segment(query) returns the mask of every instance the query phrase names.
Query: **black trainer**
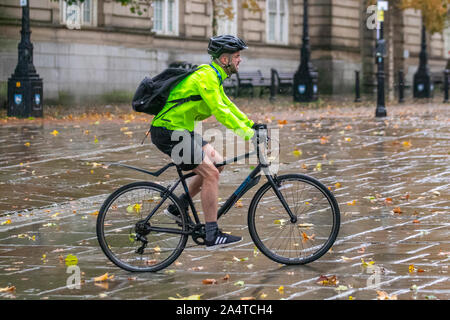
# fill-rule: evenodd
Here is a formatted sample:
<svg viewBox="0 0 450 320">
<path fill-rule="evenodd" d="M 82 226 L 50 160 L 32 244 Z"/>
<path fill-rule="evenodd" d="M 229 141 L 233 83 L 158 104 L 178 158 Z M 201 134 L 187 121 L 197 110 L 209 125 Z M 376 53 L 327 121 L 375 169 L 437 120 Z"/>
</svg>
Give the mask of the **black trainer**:
<svg viewBox="0 0 450 320">
<path fill-rule="evenodd" d="M 215 238 L 211 241 L 209 241 L 205 240 L 206 248 L 208 250 L 214 250 L 220 248 L 226 247 L 230 245 L 238 243 L 242 241 L 242 237 L 235 236 L 223 233 L 219 228 L 216 232 Z"/>
<path fill-rule="evenodd" d="M 179 210 L 178 209 L 175 205 L 171 204 L 172 205 L 169 205 L 167 209 L 164 210 L 164 213 L 170 218 L 176 221 L 177 222 L 181 223 L 181 219 Z"/>
<path fill-rule="evenodd" d="M 181 219 L 179 210 L 178 209 L 174 204 L 170 204 L 164 211 L 165 214 L 170 218 L 174 220 L 179 223 L 181 223 Z M 189 204 L 184 200 L 183 195 L 180 199 L 185 206 L 185 212 L 189 211 L 188 210 Z"/>
</svg>

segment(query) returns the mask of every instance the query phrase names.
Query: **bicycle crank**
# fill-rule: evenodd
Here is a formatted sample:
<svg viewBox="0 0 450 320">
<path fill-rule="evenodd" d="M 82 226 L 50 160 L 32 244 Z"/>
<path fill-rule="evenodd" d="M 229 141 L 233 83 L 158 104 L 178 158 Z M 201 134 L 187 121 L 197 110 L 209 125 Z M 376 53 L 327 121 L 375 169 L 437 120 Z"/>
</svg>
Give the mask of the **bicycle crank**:
<svg viewBox="0 0 450 320">
<path fill-rule="evenodd" d="M 194 242 L 199 245 L 203 245 L 205 244 L 206 234 L 205 225 L 203 224 L 199 224 L 195 225 L 191 235 Z"/>
</svg>

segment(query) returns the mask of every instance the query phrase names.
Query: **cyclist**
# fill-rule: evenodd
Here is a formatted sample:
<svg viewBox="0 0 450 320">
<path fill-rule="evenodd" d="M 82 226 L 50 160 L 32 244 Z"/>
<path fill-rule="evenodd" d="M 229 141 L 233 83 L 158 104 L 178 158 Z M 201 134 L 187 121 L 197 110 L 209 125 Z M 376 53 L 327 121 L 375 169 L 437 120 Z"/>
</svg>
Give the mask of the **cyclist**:
<svg viewBox="0 0 450 320">
<path fill-rule="evenodd" d="M 153 120 L 151 128 L 151 139 L 158 149 L 173 159 L 183 157 L 183 162 L 175 161 L 184 170 L 192 170 L 197 174 L 189 184 L 189 195 L 193 197 L 200 192 L 201 201 L 205 219 L 206 238 L 205 242 L 207 249 L 215 249 L 239 242 L 243 238 L 224 233 L 219 229 L 217 223 L 219 174 L 224 167 L 216 168 L 214 164 L 223 161 L 222 157 L 208 142 L 204 141 L 199 134 L 194 132 L 195 123 L 214 115 L 218 121 L 238 135 L 246 140 L 250 139 L 255 135 L 252 127 L 254 123 L 230 101 L 224 92 L 222 84 L 225 79 L 238 71 L 241 60 L 240 52 L 248 48 L 245 42 L 237 37 L 229 35 L 223 35 L 210 38 L 208 52 L 212 58 L 211 64 L 200 65 L 196 71 L 184 79 L 176 86 L 171 91 L 167 101 L 182 99 L 192 96 L 200 96 L 202 99 L 189 100 L 177 105 L 168 102 Z M 175 220 L 180 221 L 180 213 L 174 205 L 169 205 L 165 213 Z M 184 193 L 180 198 L 187 212 L 188 206 L 187 197 Z M 175 147 L 181 143 L 184 148 Z"/>
</svg>

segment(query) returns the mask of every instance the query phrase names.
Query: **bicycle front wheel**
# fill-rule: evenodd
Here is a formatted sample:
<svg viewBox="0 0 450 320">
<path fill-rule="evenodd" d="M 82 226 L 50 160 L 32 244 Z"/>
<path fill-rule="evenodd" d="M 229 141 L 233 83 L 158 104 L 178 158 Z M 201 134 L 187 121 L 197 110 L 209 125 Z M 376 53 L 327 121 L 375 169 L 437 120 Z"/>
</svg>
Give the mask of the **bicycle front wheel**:
<svg viewBox="0 0 450 320">
<path fill-rule="evenodd" d="M 176 260 L 183 250 L 186 244 L 188 236 L 184 233 L 187 229 L 186 219 L 178 199 L 174 194 L 170 193 L 165 201 L 155 212 L 146 224 L 142 222 L 162 200 L 162 195 L 169 191 L 165 188 L 152 182 L 136 182 L 124 186 L 112 193 L 104 203 L 99 212 L 97 220 L 97 238 L 104 253 L 114 264 L 128 271 L 147 272 L 152 272 L 160 270 L 168 266 Z M 164 212 L 170 204 L 174 204 L 181 213 L 182 222 L 176 222 L 169 217 Z M 151 231 L 157 228 L 159 230 Z"/>
<path fill-rule="evenodd" d="M 297 218 L 296 222 L 292 223 L 290 217 L 282 205 L 269 182 L 263 185 L 256 193 L 249 207 L 248 222 L 250 235 L 258 249 L 269 258 L 279 263 L 286 264 L 306 264 L 319 258 L 328 251 L 333 244 L 338 234 L 340 222 L 340 213 L 338 205 L 332 193 L 322 184 L 317 180 L 311 177 L 299 174 L 289 174 L 277 177 L 278 188 L 292 212 Z"/>
</svg>

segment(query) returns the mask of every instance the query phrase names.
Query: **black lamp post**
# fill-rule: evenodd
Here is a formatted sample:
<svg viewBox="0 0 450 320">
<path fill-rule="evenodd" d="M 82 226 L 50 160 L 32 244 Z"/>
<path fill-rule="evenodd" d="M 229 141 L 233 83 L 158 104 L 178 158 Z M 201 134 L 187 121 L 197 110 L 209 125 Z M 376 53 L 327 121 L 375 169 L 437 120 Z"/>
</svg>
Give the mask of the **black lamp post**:
<svg viewBox="0 0 450 320">
<path fill-rule="evenodd" d="M 310 61 L 310 50 L 308 30 L 308 1 L 304 0 L 303 4 L 304 8 L 303 29 L 303 42 L 301 50 L 301 62 L 299 67 L 294 76 L 293 91 L 293 97 L 295 102 L 307 102 L 316 101 L 318 98 L 318 85 L 317 87 L 318 74 Z"/>
<path fill-rule="evenodd" d="M 431 78 L 428 65 L 427 45 L 426 40 L 426 29 L 424 24 L 422 24 L 421 47 L 419 58 L 419 67 L 416 73 L 414 74 L 413 85 L 414 86 L 413 91 L 414 98 L 430 98 L 432 89 Z"/>
<path fill-rule="evenodd" d="M 33 46 L 30 39 L 30 35 L 29 0 L 21 0 L 22 10 L 22 19 L 21 40 L 18 46 L 18 63 L 14 72 L 8 80 L 8 116 L 23 117 L 43 117 L 43 84 L 42 80 L 37 73 L 33 63 Z"/>
<path fill-rule="evenodd" d="M 386 46 L 384 38 L 384 10 L 379 5 L 378 10 L 382 10 L 378 14 L 378 18 L 380 26 L 377 32 L 376 58 L 377 68 L 377 98 L 376 117 L 385 117 L 387 114 L 385 104 L 385 83 L 384 62 L 384 58 L 386 54 Z"/>
</svg>

